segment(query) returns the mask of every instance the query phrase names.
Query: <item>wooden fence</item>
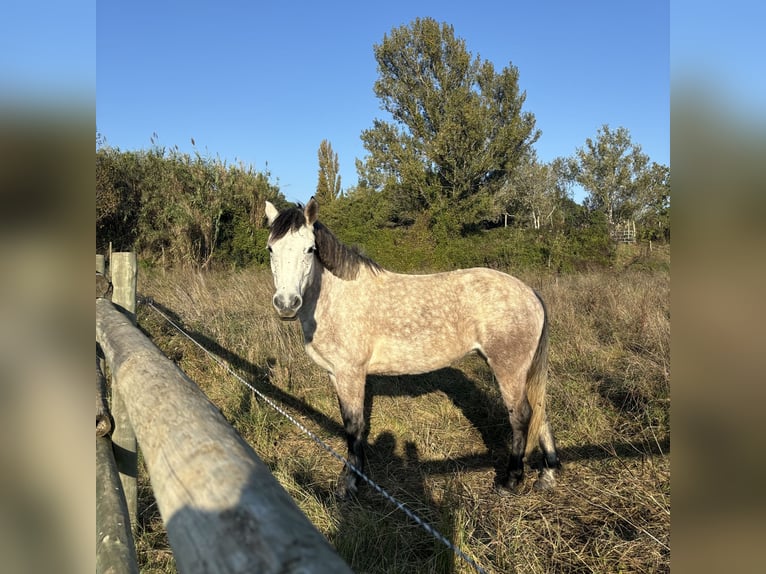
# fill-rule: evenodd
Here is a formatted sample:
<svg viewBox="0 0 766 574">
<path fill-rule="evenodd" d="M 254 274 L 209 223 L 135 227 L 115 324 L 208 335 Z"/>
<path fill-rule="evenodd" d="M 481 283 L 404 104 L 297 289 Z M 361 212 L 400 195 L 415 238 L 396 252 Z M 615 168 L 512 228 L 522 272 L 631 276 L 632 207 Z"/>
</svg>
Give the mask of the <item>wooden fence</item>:
<svg viewBox="0 0 766 574">
<path fill-rule="evenodd" d="M 135 504 L 136 451 L 126 452 L 138 441 L 180 573 L 224 572 L 279 572 L 336 573 L 351 572 L 320 532 L 316 530 L 248 444 L 244 442 L 194 382 L 165 357 L 135 325 L 130 311 L 103 296 L 104 280 L 97 275 L 96 324 L 97 349 L 101 350 L 111 373 L 112 408 L 125 408 L 122 420 L 112 411 L 115 422 L 114 437 L 120 425 L 129 425 L 127 442 L 113 449 L 107 437 L 97 435 L 97 564 L 99 572 L 136 572 L 135 553 L 129 525 L 136 523 Z M 97 394 L 97 434 L 107 425 L 102 394 Z M 116 472 L 119 465 L 128 491 L 126 497 Z M 119 273 L 113 269 L 114 300 L 120 290 L 116 283 Z M 97 376 L 100 393 L 104 383 L 97 359 Z M 112 456 L 113 450 L 121 455 L 122 464 L 118 465 Z M 135 272 L 126 280 L 135 287 Z M 114 266 L 122 258 L 112 256 Z"/>
<path fill-rule="evenodd" d="M 617 223 L 611 227 L 610 234 L 614 241 L 620 243 L 635 243 L 637 238 L 635 221 L 631 220 L 625 220 Z"/>
</svg>

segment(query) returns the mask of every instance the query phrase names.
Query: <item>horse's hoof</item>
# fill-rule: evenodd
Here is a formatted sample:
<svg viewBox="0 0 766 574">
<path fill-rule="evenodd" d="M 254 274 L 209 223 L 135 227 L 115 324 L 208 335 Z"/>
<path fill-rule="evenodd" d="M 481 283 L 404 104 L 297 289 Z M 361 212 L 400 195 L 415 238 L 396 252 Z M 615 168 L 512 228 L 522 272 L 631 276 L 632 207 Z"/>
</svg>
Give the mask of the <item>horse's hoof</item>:
<svg viewBox="0 0 766 574">
<path fill-rule="evenodd" d="M 495 490 L 499 496 L 506 497 L 512 496 L 520 494 L 520 486 L 522 481 L 519 479 L 508 479 L 508 480 L 496 482 L 495 485 Z"/>
<path fill-rule="evenodd" d="M 346 476 L 342 476 L 339 480 L 335 492 L 336 497 L 341 500 L 349 500 L 357 496 L 358 490 L 356 482 L 353 478 Z"/>
<path fill-rule="evenodd" d="M 518 495 L 518 491 L 510 489 L 504 485 L 500 484 L 496 484 L 494 489 L 496 494 L 501 497 L 510 497 Z"/>
<path fill-rule="evenodd" d="M 556 486 L 556 478 L 554 470 L 549 468 L 544 468 L 541 472 L 540 476 L 536 481 L 534 485 L 534 490 L 540 492 L 544 491 L 551 490 Z"/>
</svg>

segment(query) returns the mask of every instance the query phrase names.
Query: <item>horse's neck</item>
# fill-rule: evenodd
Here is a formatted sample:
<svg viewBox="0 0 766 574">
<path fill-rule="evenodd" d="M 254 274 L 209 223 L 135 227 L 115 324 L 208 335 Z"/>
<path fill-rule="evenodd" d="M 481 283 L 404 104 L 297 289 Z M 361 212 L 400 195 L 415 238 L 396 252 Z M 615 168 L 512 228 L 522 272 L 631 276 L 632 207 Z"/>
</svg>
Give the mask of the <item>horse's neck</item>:
<svg viewBox="0 0 766 574">
<path fill-rule="evenodd" d="M 352 283 L 363 282 L 366 278 L 367 273 L 365 269 L 360 270 L 360 275 L 357 279 L 345 280 L 338 277 L 321 265 L 316 265 L 312 277 L 304 294 L 304 306 L 311 310 L 312 320 L 318 308 L 323 313 L 332 313 L 333 306 L 347 304 L 348 292 L 346 288 Z"/>
<path fill-rule="evenodd" d="M 333 286 L 340 280 L 320 265 L 316 265 L 311 278 L 304 293 L 303 304 L 298 314 L 304 337 L 304 341 L 307 345 L 312 343 L 319 324 L 324 324 L 333 316 L 332 307 L 332 296 Z"/>
<path fill-rule="evenodd" d="M 303 319 L 314 322 L 316 309 L 320 302 L 320 298 L 324 300 L 327 294 L 331 291 L 333 282 L 339 280 L 320 265 L 316 264 L 313 269 L 312 274 L 303 295 L 303 305 L 299 316 Z"/>
<path fill-rule="evenodd" d="M 334 275 L 334 274 L 319 264 L 315 267 L 314 274 L 311 285 L 311 296 L 319 305 L 320 303 L 324 306 L 332 302 L 333 297 L 333 293 L 342 280 Z"/>
</svg>

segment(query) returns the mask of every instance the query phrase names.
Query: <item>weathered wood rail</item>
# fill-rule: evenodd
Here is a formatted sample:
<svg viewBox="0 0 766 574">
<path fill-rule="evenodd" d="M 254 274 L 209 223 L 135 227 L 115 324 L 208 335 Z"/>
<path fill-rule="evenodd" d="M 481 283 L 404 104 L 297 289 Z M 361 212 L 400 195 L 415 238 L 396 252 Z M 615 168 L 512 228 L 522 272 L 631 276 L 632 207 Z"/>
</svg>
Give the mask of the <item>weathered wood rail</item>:
<svg viewBox="0 0 766 574">
<path fill-rule="evenodd" d="M 248 444 L 241 438 L 193 381 L 166 358 L 126 315 L 105 298 L 96 298 L 96 338 L 111 370 L 112 396 L 119 396 L 141 449 L 179 571 L 186 573 L 219 572 L 341 573 L 350 571 L 321 533 L 316 530 Z"/>
<path fill-rule="evenodd" d="M 106 381 L 101 368 L 101 361 L 97 353 L 96 364 L 97 392 L 96 409 L 96 530 L 97 534 L 96 545 L 96 572 L 138 574 L 136 552 L 132 535 L 129 513 L 114 456 L 112 442 L 108 434 L 113 429 L 106 401 Z"/>
</svg>

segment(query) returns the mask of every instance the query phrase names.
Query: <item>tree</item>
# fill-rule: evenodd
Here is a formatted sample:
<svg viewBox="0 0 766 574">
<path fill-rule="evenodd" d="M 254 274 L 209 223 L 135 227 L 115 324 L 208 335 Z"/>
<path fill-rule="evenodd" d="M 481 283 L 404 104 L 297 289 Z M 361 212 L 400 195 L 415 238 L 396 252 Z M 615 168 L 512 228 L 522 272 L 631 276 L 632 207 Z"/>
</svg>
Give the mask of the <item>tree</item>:
<svg viewBox="0 0 766 574">
<path fill-rule="evenodd" d="M 626 128 L 620 127 L 613 131 L 605 124 L 598 130 L 597 139 L 587 138 L 584 148 L 578 148 L 571 163 L 575 180 L 590 194 L 586 199 L 586 204 L 590 209 L 603 211 L 610 225 L 623 220 L 632 220 L 642 211 L 648 199 L 647 187 L 652 180 L 652 169 L 649 165 L 649 157 L 642 152 L 640 145 L 633 143 Z"/>
<path fill-rule="evenodd" d="M 317 186 L 315 196 L 320 205 L 329 204 L 339 196 L 341 191 L 341 177 L 339 173 L 339 163 L 337 153 L 334 153 L 331 145 L 328 140 L 322 140 L 318 152 L 319 169 Z"/>
<path fill-rule="evenodd" d="M 670 231 L 670 171 L 667 166 L 653 162 L 651 167 L 645 175 L 641 187 L 641 192 L 636 210 L 636 219 L 643 229 L 643 234 L 646 239 L 669 239 Z"/>
<path fill-rule="evenodd" d="M 553 225 L 553 215 L 561 205 L 564 198 L 569 197 L 568 181 L 565 166 L 565 161 L 560 157 L 548 164 L 538 162 L 537 158 L 532 154 L 522 162 L 508 179 L 506 185 L 503 189 L 504 201 L 507 213 L 518 214 L 523 219 L 529 218 L 532 228 L 539 229 L 546 222 Z"/>
<path fill-rule="evenodd" d="M 411 219 L 424 212 L 429 213 L 433 220 L 443 220 L 449 227 L 471 225 L 498 216 L 501 207 L 494 201 L 497 192 L 539 136 L 533 114 L 521 110 L 526 97 L 518 88 L 518 70 L 510 64 L 498 74 L 491 63 L 471 56 L 462 39 L 455 38 L 453 27 L 428 18 L 417 19 L 409 25 L 393 29 L 374 49 L 380 75 L 373 88 L 384 110 L 391 114 L 393 124 L 376 118 L 372 128 L 364 131 L 361 138 L 369 155 L 364 162 L 356 161 L 361 185 L 373 187 L 385 193 L 401 219 Z"/>
</svg>

